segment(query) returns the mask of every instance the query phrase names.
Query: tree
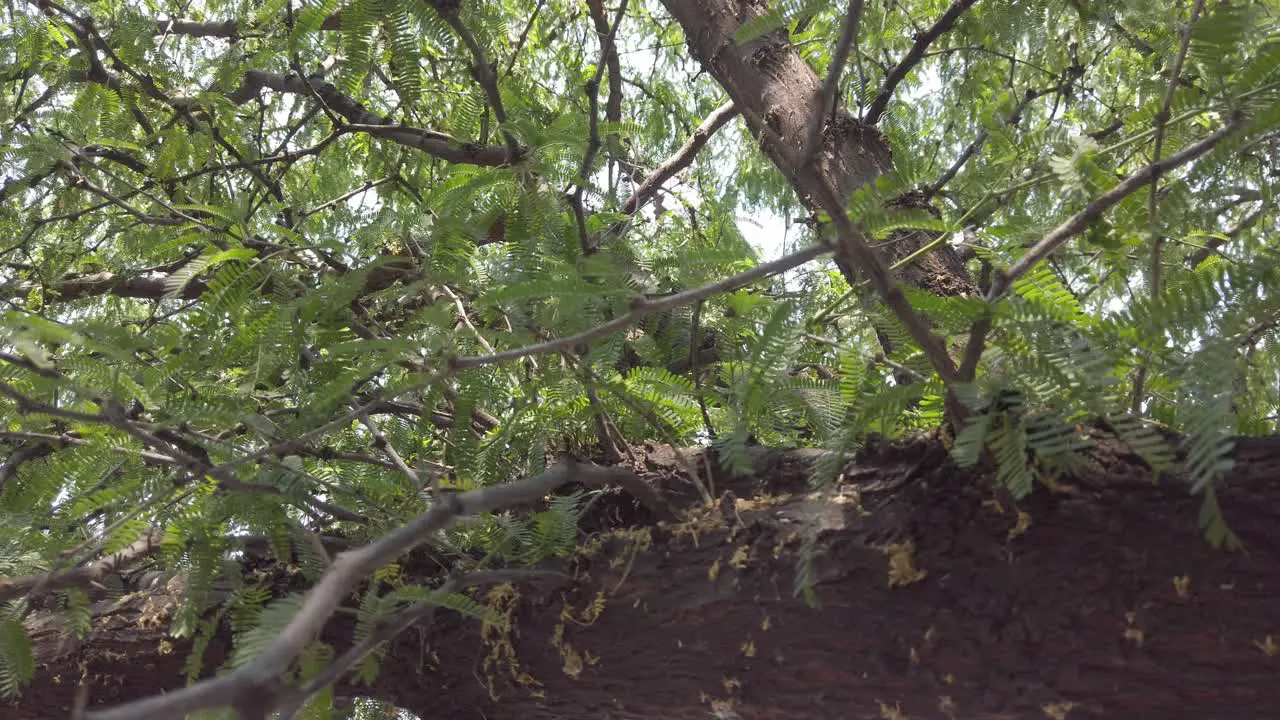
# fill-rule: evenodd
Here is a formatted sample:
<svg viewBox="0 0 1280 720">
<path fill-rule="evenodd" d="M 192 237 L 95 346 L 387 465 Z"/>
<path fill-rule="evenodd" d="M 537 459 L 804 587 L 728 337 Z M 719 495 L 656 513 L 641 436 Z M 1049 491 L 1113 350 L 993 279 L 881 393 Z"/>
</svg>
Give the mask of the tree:
<svg viewBox="0 0 1280 720">
<path fill-rule="evenodd" d="M 429 717 L 723 717 L 1146 717 L 1257 716 L 1276 703 L 1276 492 L 1266 473 L 1278 454 L 1280 285 L 1272 188 L 1280 172 L 1280 6 L 1265 2 L 1132 2 L 1118 9 L 1081 3 L 629 1 L 465 2 L 414 0 L 175 4 L 32 0 L 7 6 L 3 66 L 0 410 L 3 635 L 0 686 L 15 717 L 380 717 L 368 697 Z M 744 215 L 762 218 L 786 234 L 754 246 Z"/>
</svg>

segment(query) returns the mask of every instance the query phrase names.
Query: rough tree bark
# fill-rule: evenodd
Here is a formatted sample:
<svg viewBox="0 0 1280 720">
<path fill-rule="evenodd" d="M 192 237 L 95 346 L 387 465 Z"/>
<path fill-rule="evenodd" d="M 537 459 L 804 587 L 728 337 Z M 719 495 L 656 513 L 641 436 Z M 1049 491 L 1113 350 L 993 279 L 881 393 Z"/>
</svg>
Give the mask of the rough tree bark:
<svg viewBox="0 0 1280 720">
<path fill-rule="evenodd" d="M 1214 551 L 1197 528 L 1197 500 L 1175 476 L 1155 482 L 1137 458 L 1101 435 L 1085 475 L 1033 495 L 1021 512 L 996 507 L 979 474 L 953 467 L 942 444 L 931 438 L 873 448 L 850 460 L 832 498 L 808 493 L 807 470 L 814 453 L 758 449 L 753 477 L 716 476 L 716 490 L 736 493 L 736 512 L 700 514 L 680 523 L 659 525 L 623 495 L 610 495 L 586 521 L 608 529 L 598 550 L 561 566 L 578 580 L 559 589 L 520 588 L 505 606 L 510 624 L 483 638 L 477 623 L 442 611 L 424 637 L 411 631 L 390 647 L 375 687 L 338 687 L 339 696 L 362 694 L 388 700 L 427 719 L 707 718 L 716 709 L 745 720 L 859 718 L 1263 718 L 1280 706 L 1280 550 L 1280 490 L 1272 470 L 1280 460 L 1280 438 L 1240 440 L 1222 504 L 1247 553 Z M 44 616 L 33 617 L 41 671 L 33 687 L 0 714 L 13 720 L 66 718 L 81 676 L 87 679 L 91 704 L 113 704 L 181 686 L 188 643 L 165 636 L 172 592 L 162 584 L 105 607 L 84 642 L 71 642 Z M 792 597 L 793 577 L 804 528 L 814 519 L 820 528 L 814 569 L 820 608 Z M 688 490 L 677 461 L 668 453 L 651 449 L 644 454 L 645 480 L 678 495 Z M 340 652 L 350 640 L 350 618 L 339 613 L 324 635 Z M 225 626 L 205 654 L 209 672 L 226 656 L 231 634 Z M 282 590 L 299 581 L 285 569 L 268 567 Z M 407 560 L 404 573 L 431 573 L 432 564 Z"/>
<path fill-rule="evenodd" d="M 682 27 L 691 53 L 728 93 L 763 150 L 806 201 L 803 177 L 812 170 L 795 166 L 809 125 L 819 114 L 822 98 L 822 81 L 790 44 L 782 29 L 738 45 L 734 35 L 743 24 L 763 14 L 768 8 L 766 3 L 738 0 L 662 0 L 663 5 Z M 892 151 L 881 132 L 837 106 L 826 122 L 816 162 L 838 196 L 845 197 L 893 169 Z M 971 278 L 953 247 L 945 244 L 898 271 L 898 277 L 905 284 L 945 296 L 966 294 L 975 290 Z M 907 257 L 935 238 L 930 232 L 913 231 L 896 234 L 878 247 L 888 264 Z M 837 263 L 850 285 L 858 282 L 857 270 L 837 256 Z M 905 204 L 919 204 L 910 194 L 898 200 Z"/>
</svg>

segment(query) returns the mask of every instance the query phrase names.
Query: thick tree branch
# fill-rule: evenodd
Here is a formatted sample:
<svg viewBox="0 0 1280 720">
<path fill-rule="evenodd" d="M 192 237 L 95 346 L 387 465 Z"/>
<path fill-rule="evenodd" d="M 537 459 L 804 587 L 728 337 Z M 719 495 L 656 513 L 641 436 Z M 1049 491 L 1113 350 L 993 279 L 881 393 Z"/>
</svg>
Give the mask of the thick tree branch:
<svg viewBox="0 0 1280 720">
<path fill-rule="evenodd" d="M 262 654 L 235 670 L 164 695 L 156 696 L 102 711 L 87 712 L 85 720 L 178 720 L 198 710 L 239 705 L 248 696 L 265 706 L 264 716 L 291 694 L 277 679 L 322 630 L 352 588 L 375 570 L 425 542 L 436 533 L 456 523 L 459 519 L 534 501 L 568 483 L 579 482 L 594 488 L 616 482 L 663 518 L 671 518 L 671 511 L 649 486 L 627 469 L 582 465 L 566 459 L 541 474 L 520 481 L 452 495 L 423 514 L 372 543 L 338 555 L 319 582 L 308 592 L 301 608 Z"/>
<path fill-rule="evenodd" d="M 897 87 L 924 57 L 928 46 L 950 29 L 963 13 L 975 4 L 978 0 L 955 0 L 943 15 L 927 30 L 917 36 L 912 47 L 906 56 L 889 72 L 876 96 L 867 110 L 863 119 L 867 124 L 876 124 L 887 108 Z"/>
<path fill-rule="evenodd" d="M 863 8 L 863 0 L 850 0 L 841 36 L 831 57 L 828 73 L 821 90 L 821 97 L 817 110 L 811 119 L 803 142 L 799 167 L 807 167 L 818 150 L 820 134 L 825 124 L 828 115 L 834 116 L 836 98 L 840 77 L 858 33 L 858 28 Z"/>
<path fill-rule="evenodd" d="M 135 275 L 107 272 L 100 272 L 86 275 L 68 277 L 45 284 L 29 280 L 0 286 L 0 299 L 20 298 L 34 292 L 43 292 L 45 302 L 58 300 L 68 301 L 109 294 L 119 297 L 158 300 L 164 296 L 169 273 L 151 272 Z M 193 279 L 183 287 L 178 297 L 186 299 L 196 299 L 205 290 L 205 282 Z"/>
</svg>

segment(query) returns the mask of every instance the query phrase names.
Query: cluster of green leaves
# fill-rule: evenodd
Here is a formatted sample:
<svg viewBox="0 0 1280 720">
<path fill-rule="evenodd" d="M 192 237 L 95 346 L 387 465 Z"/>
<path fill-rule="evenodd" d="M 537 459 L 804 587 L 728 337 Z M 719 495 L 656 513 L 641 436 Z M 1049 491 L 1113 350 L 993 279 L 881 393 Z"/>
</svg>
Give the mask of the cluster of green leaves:
<svg viewBox="0 0 1280 720">
<path fill-rule="evenodd" d="M 909 301 L 955 349 L 984 315 L 993 326 L 973 384 L 946 388 L 902 324 L 859 282 L 822 263 L 642 320 L 581 347 L 454 370 L 448 358 L 506 351 L 582 332 L 629 312 L 633 295 L 665 296 L 719 280 L 817 238 L 824 231 L 795 222 L 777 239 L 771 229 L 811 214 L 739 121 L 724 128 L 653 206 L 628 219 L 619 214 L 637 178 L 677 150 L 725 92 L 689 61 L 681 29 L 654 0 L 631 2 L 618 34 L 622 117 L 603 117 L 612 77 L 600 84 L 599 138 L 591 138 L 584 88 L 601 62 L 601 40 L 579 2 L 372 0 L 202 4 L 200 19 L 238 21 L 234 37 L 193 37 L 155 24 L 193 11 L 180 2 L 7 5 L 0 49 L 0 384 L 56 412 L 40 412 L 0 396 L 0 459 L 44 447 L 37 458 L 0 468 L 0 573 L 21 576 L 122 548 L 154 529 L 164 538 L 153 565 L 183 575 L 185 590 L 172 632 L 204 646 L 226 620 L 237 629 L 239 661 L 254 655 L 297 606 L 238 570 L 239 537 L 258 536 L 312 580 L 324 570 L 314 533 L 367 542 L 431 505 L 360 420 L 330 425 L 358 402 L 379 396 L 387 402 L 368 417 L 408 466 L 459 490 L 539 472 L 555 454 L 599 452 L 601 426 L 630 442 L 715 443 L 729 468 L 747 468 L 749 443 L 830 448 L 814 479 L 825 484 L 869 433 L 895 437 L 940 425 L 948 390 L 977 412 L 956 434 L 956 459 L 970 464 L 989 452 L 1001 481 L 1021 497 L 1042 473 L 1072 472 L 1086 446 L 1075 426 L 1099 416 L 1158 471 L 1185 454 L 1192 488 L 1205 494 L 1204 527 L 1215 543 L 1234 542 L 1213 496 L 1236 436 L 1275 433 L 1280 419 L 1275 183 L 1280 174 L 1280 43 L 1275 2 L 1206 2 L 1166 115 L 1162 113 L 1189 8 L 1146 0 L 1107 10 L 1069 3 L 978 3 L 930 45 L 878 122 L 893 147 L 895 172 L 852 197 L 849 214 L 879 243 L 922 232 L 977 245 L 966 272 L 1010 265 L 1057 224 L 1151 161 L 1157 134 L 1166 158 L 1243 111 L 1248 126 L 1193 165 L 1161 176 L 1154 199 L 1140 191 L 1024 277 L 996 304 L 907 288 Z M 515 139 L 528 152 L 506 167 L 449 162 L 340 119 L 312 93 L 267 91 L 240 105 L 229 98 L 251 70 L 284 75 L 324 69 L 337 92 L 397 124 L 447 134 L 463 151 Z M 584 498 L 570 494 L 525 517 L 496 516 L 449 530 L 444 544 L 455 562 L 533 563 L 571 551 Z M 948 3 L 863 3 L 858 40 L 837 97 L 856 115 Z M 820 76 L 827 73 L 846 7 L 795 0 L 740 28 L 740 42 L 783 31 Z M 221 466 L 278 447 L 220 479 L 189 475 L 119 423 L 88 421 L 112 399 L 149 432 L 177 434 Z M 363 594 L 362 631 L 409 603 L 480 613 L 466 599 L 388 576 Z M 0 630 L 0 693 L 14 693 L 34 672 L 21 625 L 29 606 L 7 606 Z M 474 70 L 477 49 L 491 65 L 508 120 L 502 127 Z M 932 188 L 937 216 L 887 202 L 910 188 Z M 583 225 L 600 246 L 585 247 L 570 196 L 586 176 Z M 333 648 L 313 647 L 298 668 L 305 678 L 329 661 Z M 69 594 L 56 605 L 80 628 L 87 599 Z M 68 13 L 95 20 L 88 45 Z M 1171 447 L 1162 430 L 1183 433 L 1184 448 Z M 604 149 L 582 169 L 593 139 Z"/>
</svg>

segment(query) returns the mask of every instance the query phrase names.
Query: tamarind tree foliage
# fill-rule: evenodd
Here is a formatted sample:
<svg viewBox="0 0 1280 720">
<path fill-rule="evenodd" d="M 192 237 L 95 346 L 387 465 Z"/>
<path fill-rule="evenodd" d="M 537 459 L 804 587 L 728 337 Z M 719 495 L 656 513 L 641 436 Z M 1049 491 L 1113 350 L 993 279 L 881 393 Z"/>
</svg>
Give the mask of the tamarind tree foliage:
<svg viewBox="0 0 1280 720">
<path fill-rule="evenodd" d="M 990 462 L 1015 498 L 1080 465 L 1089 448 L 1077 426 L 1101 421 L 1157 470 L 1185 460 L 1208 542 L 1237 544 L 1214 499 L 1235 437 L 1276 433 L 1280 407 L 1280 261 L 1274 193 L 1280 173 L 1280 3 L 1263 1 L 761 0 L 204 0 L 13 0 L 0 16 L 0 690 L 16 697 L 36 671 L 22 621 L 36 608 L 60 610 L 71 633 L 89 630 L 92 604 L 129 568 L 177 574 L 185 589 L 170 632 L 195 640 L 187 689 L 86 714 L 90 718 L 328 715 L 326 689 L 337 677 L 377 675 L 380 643 L 440 606 L 485 617 L 465 588 L 528 569 L 577 545 L 576 515 L 602 485 L 620 483 L 660 514 L 664 506 L 625 469 L 637 443 L 713 444 L 726 468 L 742 469 L 749 444 L 827 448 L 813 482 L 833 481 L 842 457 L 874 433 L 890 437 L 947 427 L 958 463 Z M 236 561 L 249 545 L 299 564 L 308 589 L 282 598 L 244 576 Z M 443 585 L 405 581 L 396 559 L 427 542 L 455 571 Z M 201 644 L 229 617 L 236 631 L 235 653 L 220 675 L 199 679 Z M 355 647 L 326 647 L 315 637 L 335 610 L 359 613 Z M 518 516 L 505 511 L 569 484 L 585 488 Z"/>
</svg>

